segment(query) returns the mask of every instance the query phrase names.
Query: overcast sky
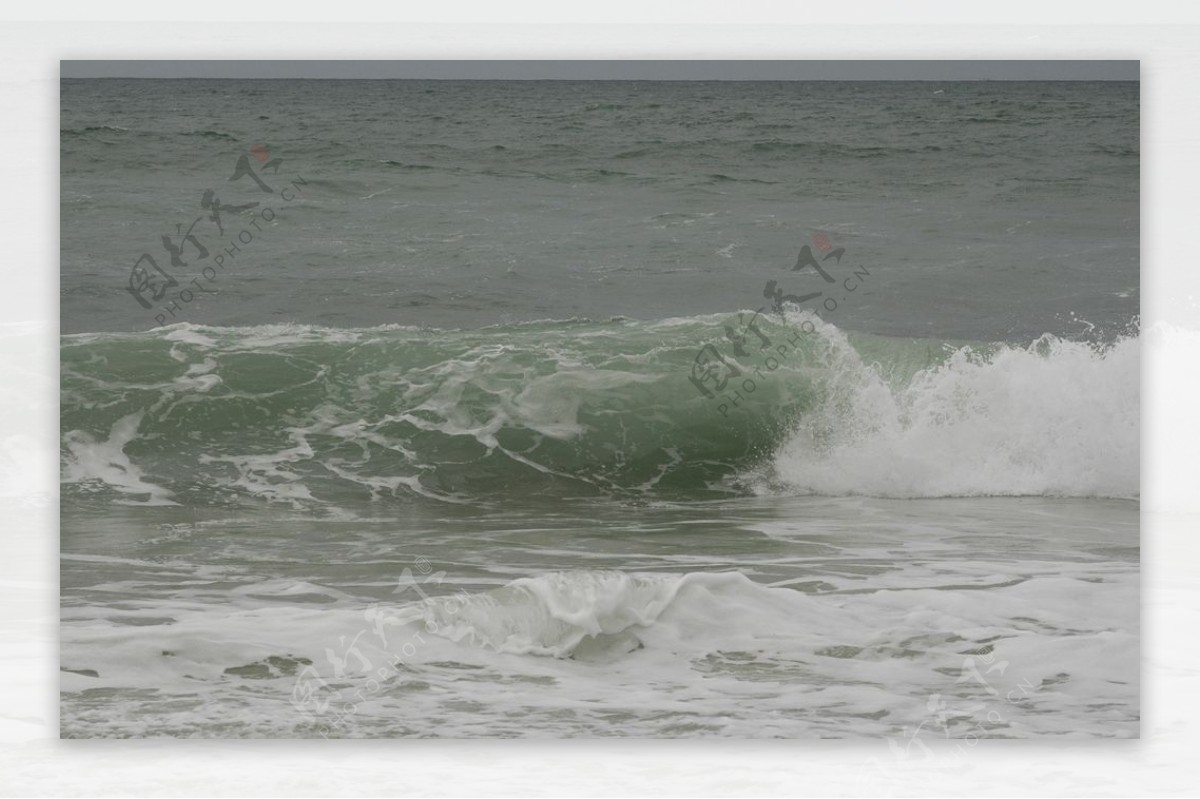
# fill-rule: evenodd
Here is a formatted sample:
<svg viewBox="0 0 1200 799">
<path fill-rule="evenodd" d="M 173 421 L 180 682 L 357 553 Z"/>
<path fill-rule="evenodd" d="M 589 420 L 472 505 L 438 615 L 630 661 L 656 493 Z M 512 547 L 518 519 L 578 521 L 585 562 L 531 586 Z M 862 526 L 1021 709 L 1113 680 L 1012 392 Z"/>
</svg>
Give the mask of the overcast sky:
<svg viewBox="0 0 1200 799">
<path fill-rule="evenodd" d="M 369 79 L 488 79 L 731 80 L 1139 80 L 1139 61 L 1025 60 L 913 61 L 584 61 L 331 61 L 125 61 L 65 60 L 60 63 L 62 78 L 122 77 L 127 78 L 286 78 Z"/>
</svg>

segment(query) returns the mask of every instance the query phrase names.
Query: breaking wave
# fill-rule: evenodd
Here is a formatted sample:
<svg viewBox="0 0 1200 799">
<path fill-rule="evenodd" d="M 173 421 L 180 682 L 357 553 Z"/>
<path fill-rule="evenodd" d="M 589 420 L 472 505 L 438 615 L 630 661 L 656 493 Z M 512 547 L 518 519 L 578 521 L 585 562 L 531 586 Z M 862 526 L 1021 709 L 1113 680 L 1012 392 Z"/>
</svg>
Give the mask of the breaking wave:
<svg viewBox="0 0 1200 799">
<path fill-rule="evenodd" d="M 862 494 L 905 497 L 991 495 L 1137 496 L 1138 492 L 1139 351 L 1136 335 L 1102 345 L 1045 337 L 1023 346 L 889 338 L 847 333 L 810 315 L 758 319 L 751 331 L 749 312 L 648 322 L 568 320 L 453 331 L 393 326 L 354 330 L 293 326 L 218 328 L 181 324 L 145 333 L 62 336 L 62 475 L 65 499 L 142 504 L 221 504 L 264 501 L 303 507 L 427 497 L 464 503 L 519 491 L 557 496 L 767 493 Z M 729 333 L 745 335 L 735 348 Z"/>
</svg>

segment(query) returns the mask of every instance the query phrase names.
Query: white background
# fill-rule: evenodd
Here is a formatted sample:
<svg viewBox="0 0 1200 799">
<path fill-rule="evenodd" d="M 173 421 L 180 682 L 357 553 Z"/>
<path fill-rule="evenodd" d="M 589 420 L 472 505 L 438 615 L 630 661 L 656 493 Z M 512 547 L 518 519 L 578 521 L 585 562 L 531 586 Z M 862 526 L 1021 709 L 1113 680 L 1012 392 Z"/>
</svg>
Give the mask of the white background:
<svg viewBox="0 0 1200 799">
<path fill-rule="evenodd" d="M 832 4 L 825 8 L 766 2 L 610 3 L 589 8 L 560 3 L 318 4 L 196 1 L 191 3 L 35 3 L 1 13 L 27 22 L 0 22 L 0 257 L 5 281 L 0 286 L 0 795 L 128 796 L 133 795 L 659 795 L 1195 795 L 1200 786 L 1196 733 L 1200 726 L 1200 485 L 1196 464 L 1200 441 L 1200 274 L 1196 256 L 1200 176 L 1200 28 L 1186 26 L 1150 4 L 1007 3 L 993 11 L 948 3 Z M 59 59 L 345 59 L 622 58 L 731 59 L 988 58 L 1140 59 L 1142 63 L 1143 541 L 1143 720 L 1141 741 L 984 741 L 928 757 L 897 758 L 884 742 L 497 741 L 58 741 L 57 568 L 58 63 Z M 72 22 L 103 14 L 109 22 Z"/>
</svg>

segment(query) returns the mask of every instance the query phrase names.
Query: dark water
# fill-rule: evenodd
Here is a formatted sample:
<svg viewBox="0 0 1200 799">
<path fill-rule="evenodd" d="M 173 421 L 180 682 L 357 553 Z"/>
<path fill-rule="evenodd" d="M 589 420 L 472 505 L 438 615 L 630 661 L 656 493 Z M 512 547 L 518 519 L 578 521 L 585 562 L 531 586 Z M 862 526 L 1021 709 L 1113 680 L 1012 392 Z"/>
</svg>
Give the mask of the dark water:
<svg viewBox="0 0 1200 799">
<path fill-rule="evenodd" d="M 185 287 L 196 276 L 213 295 L 201 295 L 170 320 L 232 326 L 284 322 L 353 328 L 392 323 L 453 328 L 554 318 L 626 316 L 649 320 L 760 307 L 767 279 L 798 295 L 825 289 L 815 271 L 789 272 L 812 233 L 823 232 L 847 252 L 838 267 L 865 266 L 872 274 L 851 300 L 843 289 L 825 293 L 841 303 L 832 320 L 864 332 L 942 338 L 1027 341 L 1044 333 L 1080 336 L 1089 322 L 1112 332 L 1138 313 L 1139 88 L 1137 83 L 689 83 L 362 81 L 104 81 L 62 82 L 62 331 L 148 330 L 176 292 L 145 310 L 123 289 L 136 260 L 147 252 Z M 268 194 L 246 176 L 230 182 L 238 158 L 256 143 L 282 162 L 262 175 Z M 183 244 L 184 267 L 171 268 L 160 237 L 188 229 L 199 218 L 193 233 L 211 256 Z M 201 273 L 243 229 L 254 235 L 210 283 Z M 223 235 L 200 203 L 209 188 L 224 205 L 261 205 L 222 216 Z M 279 194 L 296 179 L 305 181 L 286 201 Z M 268 208 L 277 220 L 250 226 Z"/>
<path fill-rule="evenodd" d="M 67 736 L 440 736 L 885 737 L 903 754 L 936 737 L 1136 736 L 1138 729 L 1139 227 L 1137 83 L 667 83 L 663 82 L 62 81 L 62 735 Z"/>
</svg>

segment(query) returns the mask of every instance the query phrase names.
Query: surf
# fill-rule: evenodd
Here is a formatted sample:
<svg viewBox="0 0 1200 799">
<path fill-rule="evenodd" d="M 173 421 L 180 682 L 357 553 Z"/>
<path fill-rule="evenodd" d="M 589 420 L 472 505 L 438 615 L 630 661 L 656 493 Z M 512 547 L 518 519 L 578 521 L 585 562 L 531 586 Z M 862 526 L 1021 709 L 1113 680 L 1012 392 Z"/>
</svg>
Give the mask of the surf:
<svg viewBox="0 0 1200 799">
<path fill-rule="evenodd" d="M 1135 334 L 1103 344 L 1044 337 L 1023 345 L 889 338 L 844 331 L 809 314 L 769 317 L 747 312 L 659 320 L 557 320 L 456 331 L 396 326 L 361 329 L 278 326 L 223 328 L 179 324 L 146 333 L 82 334 L 62 336 L 62 474 L 64 499 L 143 504 L 281 503 L 304 508 L 427 499 L 467 503 L 520 491 L 557 496 L 647 496 L 699 498 L 777 492 L 911 497 L 995 495 L 1136 496 L 1138 491 L 1138 342 Z"/>
</svg>

